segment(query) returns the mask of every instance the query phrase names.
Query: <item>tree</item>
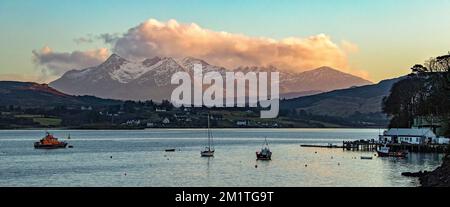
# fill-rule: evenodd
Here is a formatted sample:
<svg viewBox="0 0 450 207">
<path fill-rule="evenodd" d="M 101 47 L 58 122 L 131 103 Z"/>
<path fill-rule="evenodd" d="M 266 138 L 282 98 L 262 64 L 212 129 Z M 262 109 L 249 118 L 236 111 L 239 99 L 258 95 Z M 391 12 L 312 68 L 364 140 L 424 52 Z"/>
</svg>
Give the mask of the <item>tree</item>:
<svg viewBox="0 0 450 207">
<path fill-rule="evenodd" d="M 416 114 L 420 98 L 423 94 L 421 90 L 424 84 L 424 79 L 417 77 L 408 77 L 408 78 L 401 80 L 395 84 L 391 87 L 391 92 L 389 96 L 383 99 L 383 111 L 392 117 L 389 127 L 394 128 L 406 128 L 410 127 Z"/>
<path fill-rule="evenodd" d="M 383 99 L 383 111 L 387 114 L 391 116 L 390 127 L 411 127 L 414 118 L 418 116 L 427 116 L 438 117 L 446 121 L 447 125 L 449 125 L 450 115 L 450 54 L 429 59 L 424 65 L 416 64 L 411 68 L 412 72 L 409 76 L 393 85 L 390 95 Z M 446 127 L 449 131 L 446 134 L 450 135 L 450 128 Z"/>
<path fill-rule="evenodd" d="M 135 111 L 135 107 L 136 103 L 133 101 L 125 101 L 123 105 L 123 111 L 127 113 L 134 113 Z"/>
</svg>

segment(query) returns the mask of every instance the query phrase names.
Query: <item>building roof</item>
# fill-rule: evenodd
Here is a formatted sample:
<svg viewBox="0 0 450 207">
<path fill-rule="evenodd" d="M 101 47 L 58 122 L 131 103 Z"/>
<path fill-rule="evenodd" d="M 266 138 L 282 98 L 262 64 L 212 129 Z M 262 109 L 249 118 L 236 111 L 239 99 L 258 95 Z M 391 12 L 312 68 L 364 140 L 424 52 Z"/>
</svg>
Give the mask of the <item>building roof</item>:
<svg viewBox="0 0 450 207">
<path fill-rule="evenodd" d="M 436 136 L 433 132 L 433 131 L 427 128 L 393 128 L 384 132 L 384 135 L 387 136 L 403 136 L 420 137 L 424 137 L 422 136 L 429 137 L 436 137 Z"/>
</svg>

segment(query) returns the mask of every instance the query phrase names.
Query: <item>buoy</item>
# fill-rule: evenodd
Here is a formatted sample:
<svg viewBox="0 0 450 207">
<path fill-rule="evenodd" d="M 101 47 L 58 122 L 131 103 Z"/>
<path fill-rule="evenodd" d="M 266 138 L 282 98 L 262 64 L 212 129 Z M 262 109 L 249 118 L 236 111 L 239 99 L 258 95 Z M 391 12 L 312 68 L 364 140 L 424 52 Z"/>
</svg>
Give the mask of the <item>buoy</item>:
<svg viewBox="0 0 450 207">
<path fill-rule="evenodd" d="M 110 160 L 111 159 L 114 157 L 110 156 Z"/>
<path fill-rule="evenodd" d="M 124 173 L 125 176 L 127 176 L 127 173 Z"/>
</svg>

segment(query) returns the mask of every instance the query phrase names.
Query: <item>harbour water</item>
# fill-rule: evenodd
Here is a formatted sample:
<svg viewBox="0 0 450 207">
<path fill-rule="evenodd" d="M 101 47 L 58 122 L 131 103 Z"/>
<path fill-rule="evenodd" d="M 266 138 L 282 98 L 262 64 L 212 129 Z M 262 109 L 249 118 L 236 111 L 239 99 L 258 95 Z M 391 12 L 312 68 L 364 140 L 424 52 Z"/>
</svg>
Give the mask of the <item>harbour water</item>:
<svg viewBox="0 0 450 207">
<path fill-rule="evenodd" d="M 214 158 L 201 158 L 200 152 L 207 141 L 207 133 L 205 129 L 152 129 L 139 131 L 123 131 L 101 130 L 84 131 L 68 130 L 55 130 L 49 131 L 61 140 L 68 141 L 74 148 L 51 150 L 38 150 L 33 148 L 33 143 L 46 135 L 44 130 L 12 130 L 0 131 L 0 186 L 150 186 L 160 186 L 164 187 L 177 186 L 189 187 L 204 186 L 275 186 L 279 187 L 290 186 L 298 187 L 309 186 L 419 186 L 418 179 L 401 176 L 401 172 L 427 170 L 433 170 L 439 165 L 443 155 L 435 154 L 410 154 L 407 159 L 395 158 L 376 158 L 373 152 L 354 152 L 337 149 L 301 148 L 300 144 L 334 144 L 341 145 L 343 140 L 374 139 L 379 135 L 379 129 L 213 129 L 214 141 L 216 152 Z M 267 136 L 273 154 L 272 161 L 256 161 L 255 152 L 261 148 Z M 360 156 L 373 156 L 373 160 L 361 160 Z M 168 148 L 176 148 L 176 152 L 164 152 Z M 71 139 L 65 139 L 70 133 Z"/>
</svg>

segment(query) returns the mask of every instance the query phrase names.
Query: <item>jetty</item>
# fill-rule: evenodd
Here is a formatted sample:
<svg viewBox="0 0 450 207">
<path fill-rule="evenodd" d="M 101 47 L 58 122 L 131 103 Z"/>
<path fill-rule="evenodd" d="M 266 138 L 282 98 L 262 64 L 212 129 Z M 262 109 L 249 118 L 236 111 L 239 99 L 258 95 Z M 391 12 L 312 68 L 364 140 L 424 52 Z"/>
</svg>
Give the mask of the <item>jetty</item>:
<svg viewBox="0 0 450 207">
<path fill-rule="evenodd" d="M 410 152 L 429 153 L 444 153 L 448 152 L 450 148 L 448 144 L 434 144 L 430 143 L 424 144 L 399 143 L 386 143 L 386 146 L 395 151 L 406 150 Z M 343 150 L 360 151 L 374 151 L 380 146 L 384 146 L 385 144 L 380 143 L 373 140 L 359 140 L 355 141 L 343 141 Z"/>
<path fill-rule="evenodd" d="M 446 153 L 450 151 L 450 145 L 446 144 L 434 144 L 430 143 L 424 144 L 399 143 L 381 143 L 377 141 L 372 139 L 373 140 L 365 140 L 347 141 L 343 141 L 342 145 L 338 145 L 330 144 L 326 145 L 304 144 L 299 146 L 309 148 L 324 148 L 337 149 L 335 148 L 341 149 L 345 151 L 376 151 L 377 147 L 386 146 L 395 151 L 399 151 L 406 150 L 410 152 L 427 153 Z"/>
<path fill-rule="evenodd" d="M 306 144 L 302 145 L 299 146 L 303 147 L 316 148 L 343 148 L 343 146 L 334 145 L 330 144 L 326 145 L 313 145 Z"/>
</svg>

